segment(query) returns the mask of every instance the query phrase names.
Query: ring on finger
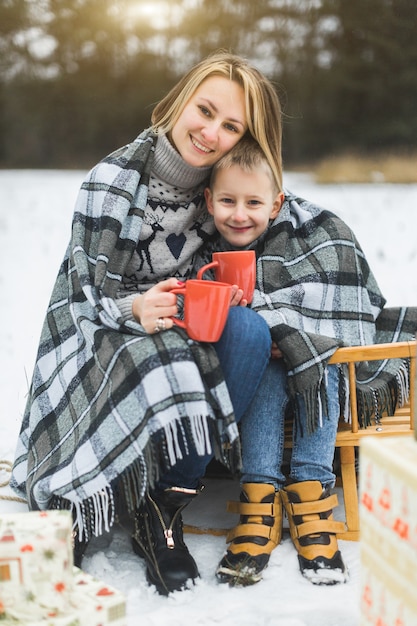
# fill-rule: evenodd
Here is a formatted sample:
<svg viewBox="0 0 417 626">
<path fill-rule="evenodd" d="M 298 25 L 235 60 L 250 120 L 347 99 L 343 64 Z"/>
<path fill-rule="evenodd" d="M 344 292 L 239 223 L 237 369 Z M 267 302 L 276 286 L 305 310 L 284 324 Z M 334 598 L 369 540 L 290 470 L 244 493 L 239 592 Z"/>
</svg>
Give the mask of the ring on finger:
<svg viewBox="0 0 417 626">
<path fill-rule="evenodd" d="M 156 322 L 156 324 L 155 331 L 158 332 L 166 330 L 166 326 L 165 319 L 163 318 L 159 317 Z"/>
</svg>

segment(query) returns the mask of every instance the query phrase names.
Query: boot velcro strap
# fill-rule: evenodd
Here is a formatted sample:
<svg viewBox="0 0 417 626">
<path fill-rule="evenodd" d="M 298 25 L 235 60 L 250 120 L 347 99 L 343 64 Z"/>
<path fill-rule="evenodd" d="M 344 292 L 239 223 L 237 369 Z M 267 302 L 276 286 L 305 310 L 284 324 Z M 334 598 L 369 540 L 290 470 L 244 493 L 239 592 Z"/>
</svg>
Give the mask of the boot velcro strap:
<svg viewBox="0 0 417 626">
<path fill-rule="evenodd" d="M 306 522 L 297 525 L 292 525 L 291 532 L 295 537 L 300 538 L 309 535 L 323 533 L 335 534 L 344 532 L 346 528 L 343 522 L 331 520 L 314 520 Z"/>
<path fill-rule="evenodd" d="M 256 515 L 261 516 L 270 516 L 275 517 L 277 514 L 277 509 L 274 503 L 248 503 L 236 501 L 227 501 L 227 512 L 240 514 L 246 516 Z"/>
<path fill-rule="evenodd" d="M 244 537 L 262 537 L 270 540 L 274 528 L 267 526 L 263 524 L 252 524 L 239 524 L 229 531 L 226 538 L 227 544 L 237 538 Z"/>
<path fill-rule="evenodd" d="M 328 497 L 321 500 L 311 501 L 296 503 L 291 502 L 285 498 L 285 508 L 291 512 L 295 516 L 300 516 L 308 514 L 317 514 L 330 511 L 334 508 L 338 506 L 338 499 L 337 494 L 333 494 Z"/>
</svg>

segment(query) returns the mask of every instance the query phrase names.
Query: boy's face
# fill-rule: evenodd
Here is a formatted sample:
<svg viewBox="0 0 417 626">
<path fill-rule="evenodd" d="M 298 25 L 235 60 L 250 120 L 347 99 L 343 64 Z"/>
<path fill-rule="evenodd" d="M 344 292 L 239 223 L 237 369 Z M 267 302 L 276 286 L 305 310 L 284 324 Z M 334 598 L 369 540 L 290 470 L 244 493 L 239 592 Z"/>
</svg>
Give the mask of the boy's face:
<svg viewBox="0 0 417 626">
<path fill-rule="evenodd" d="M 234 247 L 245 247 L 260 236 L 267 228 L 270 220 L 276 217 L 281 207 L 284 197 L 282 192 L 275 196 L 272 180 L 262 165 L 248 172 L 233 164 L 230 168 L 218 170 L 212 191 L 206 188 L 205 194 L 208 211 L 213 215 L 216 227 L 222 236 Z"/>
</svg>

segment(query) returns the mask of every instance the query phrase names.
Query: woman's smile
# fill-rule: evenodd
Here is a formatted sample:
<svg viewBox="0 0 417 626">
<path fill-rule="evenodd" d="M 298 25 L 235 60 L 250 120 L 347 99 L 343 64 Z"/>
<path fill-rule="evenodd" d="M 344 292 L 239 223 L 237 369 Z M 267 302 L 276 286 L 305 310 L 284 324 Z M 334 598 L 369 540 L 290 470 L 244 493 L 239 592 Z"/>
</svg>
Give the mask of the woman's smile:
<svg viewBox="0 0 417 626">
<path fill-rule="evenodd" d="M 173 127 L 170 139 L 176 149 L 188 164 L 195 167 L 208 167 L 213 165 L 237 143 L 245 133 L 247 128 L 244 92 L 242 87 L 238 83 L 222 76 L 215 75 L 205 79 L 188 101 Z"/>
</svg>

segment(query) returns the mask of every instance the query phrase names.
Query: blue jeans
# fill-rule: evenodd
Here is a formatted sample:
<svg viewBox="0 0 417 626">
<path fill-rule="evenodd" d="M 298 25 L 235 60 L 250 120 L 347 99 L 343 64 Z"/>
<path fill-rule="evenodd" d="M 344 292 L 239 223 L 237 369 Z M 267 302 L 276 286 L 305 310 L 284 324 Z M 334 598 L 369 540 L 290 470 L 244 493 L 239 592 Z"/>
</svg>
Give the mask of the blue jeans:
<svg viewBox="0 0 417 626">
<path fill-rule="evenodd" d="M 234 410 L 236 422 L 240 420 L 248 408 L 254 396 L 270 358 L 271 348 L 271 338 L 268 326 L 264 319 L 249 308 L 236 306 L 230 309 L 228 319 L 220 340 L 213 345 L 218 356 Z M 191 441 L 188 454 L 160 478 L 156 487 L 163 489 L 172 486 L 196 488 L 204 475 L 207 466 L 214 454 L 199 456 Z"/>
<path fill-rule="evenodd" d="M 249 409 L 240 422 L 243 462 L 241 482 L 271 483 L 278 489 L 283 487 L 286 479 L 282 472 L 284 445 L 284 428 L 285 412 L 288 399 L 286 388 L 286 369 L 281 358 L 270 361 Z M 323 486 L 334 486 L 335 480 L 333 469 L 334 449 L 339 417 L 338 384 L 337 366 L 329 366 L 327 371 L 328 415 L 323 417 L 323 424 L 311 434 L 307 433 L 304 404 L 300 405 L 300 428 L 294 420 L 293 427 L 293 446 L 290 467 L 290 482 L 299 482 L 312 480 L 321 482 Z"/>
</svg>

